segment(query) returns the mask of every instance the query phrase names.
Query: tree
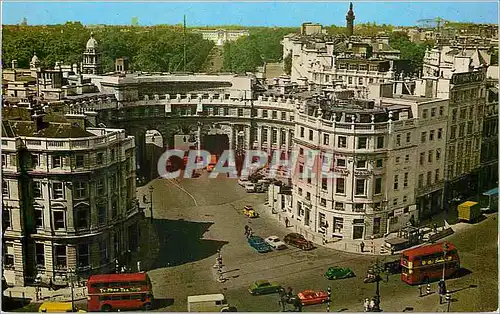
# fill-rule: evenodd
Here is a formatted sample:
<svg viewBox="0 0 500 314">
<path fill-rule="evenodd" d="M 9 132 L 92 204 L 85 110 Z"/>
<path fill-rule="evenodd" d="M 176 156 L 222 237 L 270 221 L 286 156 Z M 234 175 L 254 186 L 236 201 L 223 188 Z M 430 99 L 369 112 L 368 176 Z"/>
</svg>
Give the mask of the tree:
<svg viewBox="0 0 500 314">
<path fill-rule="evenodd" d="M 285 57 L 284 62 L 284 70 L 287 75 L 291 75 L 292 67 L 292 53 L 290 53 Z"/>
<path fill-rule="evenodd" d="M 401 51 L 401 60 L 410 60 L 410 67 L 412 72 L 416 72 L 422 68 L 424 55 L 427 48 L 428 48 L 428 44 L 422 44 L 412 43 L 409 39 L 408 35 L 402 32 L 392 32 L 390 36 L 389 40 L 391 47 Z"/>
</svg>

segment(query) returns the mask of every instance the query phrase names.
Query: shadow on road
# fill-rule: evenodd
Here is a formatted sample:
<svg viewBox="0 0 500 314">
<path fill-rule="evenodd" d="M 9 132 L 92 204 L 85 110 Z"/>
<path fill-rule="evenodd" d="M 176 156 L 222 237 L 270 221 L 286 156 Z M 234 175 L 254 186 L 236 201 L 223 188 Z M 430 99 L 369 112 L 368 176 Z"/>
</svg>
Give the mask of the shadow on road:
<svg viewBox="0 0 500 314">
<path fill-rule="evenodd" d="M 468 275 L 472 273 L 473 272 L 468 269 L 462 267 L 454 273 L 452 277 L 455 278 L 460 278 Z M 471 288 L 469 287 L 468 287 L 466 288 Z"/>
<path fill-rule="evenodd" d="M 228 243 L 227 241 L 222 241 L 202 239 L 203 236 L 214 222 L 199 222 L 180 220 L 156 219 L 153 222 L 153 227 L 159 246 L 158 254 L 153 263 L 153 268 L 159 268 L 169 266 L 175 266 L 203 259 L 213 255 L 224 245 Z"/>
<path fill-rule="evenodd" d="M 155 309 L 165 308 L 174 304 L 174 299 L 168 298 L 164 298 L 166 299 L 154 299 L 152 303 L 152 308 Z"/>
</svg>

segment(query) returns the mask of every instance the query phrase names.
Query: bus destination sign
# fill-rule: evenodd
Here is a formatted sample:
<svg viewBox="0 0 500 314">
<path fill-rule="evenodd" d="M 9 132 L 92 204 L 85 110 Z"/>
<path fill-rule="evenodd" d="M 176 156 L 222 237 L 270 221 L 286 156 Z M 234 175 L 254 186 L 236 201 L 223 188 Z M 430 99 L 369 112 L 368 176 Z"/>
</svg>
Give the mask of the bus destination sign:
<svg viewBox="0 0 500 314">
<path fill-rule="evenodd" d="M 137 292 L 141 291 L 141 288 L 137 288 L 139 287 L 135 288 L 101 288 L 99 289 L 101 293 L 110 293 L 127 292 Z"/>
<path fill-rule="evenodd" d="M 476 72 L 458 73 L 452 75 L 451 82 L 451 84 L 456 85 L 466 84 L 471 83 L 480 82 L 484 81 L 485 77 L 485 73 L 481 71 Z"/>
</svg>

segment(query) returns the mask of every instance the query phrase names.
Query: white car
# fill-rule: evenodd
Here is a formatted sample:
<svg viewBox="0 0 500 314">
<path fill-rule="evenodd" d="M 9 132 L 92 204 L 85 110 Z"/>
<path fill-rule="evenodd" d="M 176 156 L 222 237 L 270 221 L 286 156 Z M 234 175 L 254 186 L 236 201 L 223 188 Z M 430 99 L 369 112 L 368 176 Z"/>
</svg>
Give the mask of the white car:
<svg viewBox="0 0 500 314">
<path fill-rule="evenodd" d="M 256 192 L 256 188 L 254 184 L 250 183 L 245 185 L 244 186 L 244 187 L 246 191 L 246 192 L 250 193 L 254 193 Z"/>
<path fill-rule="evenodd" d="M 276 250 L 282 250 L 287 248 L 287 245 L 276 236 L 270 236 L 264 240 L 272 247 Z"/>
</svg>

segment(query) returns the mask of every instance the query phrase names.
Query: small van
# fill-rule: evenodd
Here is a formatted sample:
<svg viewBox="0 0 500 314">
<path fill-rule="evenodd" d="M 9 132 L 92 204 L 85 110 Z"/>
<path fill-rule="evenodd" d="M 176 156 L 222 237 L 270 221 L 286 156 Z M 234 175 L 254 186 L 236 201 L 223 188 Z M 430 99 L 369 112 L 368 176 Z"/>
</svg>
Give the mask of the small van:
<svg viewBox="0 0 500 314">
<path fill-rule="evenodd" d="M 75 306 L 74 310 L 71 302 L 45 302 L 40 305 L 38 312 L 54 312 L 58 313 L 65 312 L 87 312 L 79 309 Z"/>
<path fill-rule="evenodd" d="M 206 295 L 202 295 L 188 296 L 187 300 L 188 312 L 227 312 L 234 311 L 233 308 L 228 305 L 224 295 L 222 294 L 208 294 Z"/>
</svg>

